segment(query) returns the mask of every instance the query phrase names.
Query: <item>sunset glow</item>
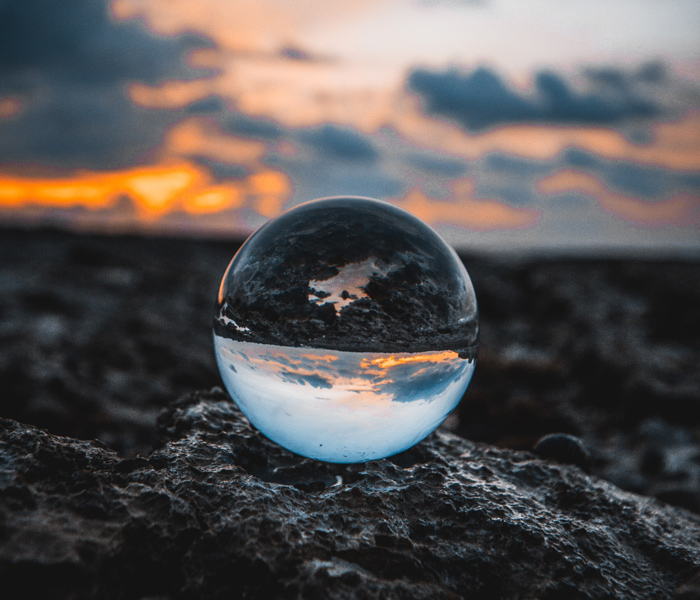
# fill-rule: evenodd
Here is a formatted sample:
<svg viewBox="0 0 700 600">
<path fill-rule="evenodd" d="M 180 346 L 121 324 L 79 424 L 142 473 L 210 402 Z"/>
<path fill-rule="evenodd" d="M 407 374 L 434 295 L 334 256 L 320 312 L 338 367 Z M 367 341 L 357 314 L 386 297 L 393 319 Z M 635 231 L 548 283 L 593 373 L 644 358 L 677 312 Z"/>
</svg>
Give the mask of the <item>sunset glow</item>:
<svg viewBox="0 0 700 600">
<path fill-rule="evenodd" d="M 71 177 L 59 178 L 31 178 L 0 176 L 0 208 L 18 208 L 29 205 L 39 205 L 54 208 L 64 208 L 80 206 L 90 209 L 103 209 L 114 205 L 119 198 L 128 196 L 132 201 L 142 219 L 153 220 L 173 210 L 182 210 L 193 215 L 218 212 L 222 210 L 240 207 L 246 202 L 251 203 L 261 214 L 277 212 L 288 193 L 286 177 L 281 173 L 270 171 L 257 173 L 238 182 L 214 183 L 205 170 L 190 163 L 178 163 L 169 165 L 136 168 L 111 172 L 78 173 Z"/>
<path fill-rule="evenodd" d="M 576 171 L 561 171 L 550 177 L 540 180 L 537 187 L 544 194 L 579 193 L 594 198 L 603 210 L 635 223 L 651 227 L 669 224 L 700 225 L 700 205 L 697 198 L 686 194 L 678 194 L 668 198 L 651 203 L 611 191 L 597 178 L 589 174 Z"/>
<path fill-rule="evenodd" d="M 85 227 L 158 230 L 245 235 L 286 209 L 316 197 L 339 195 L 373 196 L 397 204 L 429 223 L 460 248 L 491 250 L 566 246 L 582 236 L 607 246 L 604 235 L 622 236 L 631 247 L 667 247 L 699 253 L 700 155 L 700 45 L 696 34 L 700 11 L 691 0 L 671 0 L 661 11 L 648 2 L 611 13 L 601 0 L 591 0 L 586 10 L 552 1 L 546 14 L 513 0 L 491 3 L 394 2 L 390 0 L 280 3 L 272 0 L 258 2 L 159 0 L 117 0 L 98 4 L 88 23 L 77 22 L 70 11 L 50 27 L 64 43 L 45 50 L 31 20 L 19 22 L 36 49 L 29 63 L 9 63 L 0 86 L 0 218 L 12 222 L 63 222 Z M 584 25 L 594 33 L 604 14 L 606 34 L 585 36 L 586 44 L 572 43 Z M 561 198 L 591 199 L 586 218 Z"/>
<path fill-rule="evenodd" d="M 457 352 L 451 351 L 445 351 L 443 352 L 435 352 L 407 355 L 399 355 L 381 356 L 370 359 L 363 359 L 361 364 L 363 368 L 376 367 L 382 370 L 386 370 L 400 365 L 412 363 L 439 363 L 454 360 L 458 358 Z"/>
<path fill-rule="evenodd" d="M 10 98 L 0 98 L 0 119 L 8 119 L 16 115 L 21 111 L 22 105 L 21 101 L 16 98 L 8 97 Z"/>
<path fill-rule="evenodd" d="M 440 201 L 429 197 L 419 190 L 411 189 L 404 198 L 398 200 L 397 204 L 431 225 L 436 226 L 447 223 L 461 226 L 469 230 L 516 229 L 527 227 L 536 223 L 540 215 L 539 211 L 528 208 L 516 208 L 498 200 L 473 198 L 473 183 L 467 179 L 453 183 L 454 197 L 448 201 Z"/>
</svg>

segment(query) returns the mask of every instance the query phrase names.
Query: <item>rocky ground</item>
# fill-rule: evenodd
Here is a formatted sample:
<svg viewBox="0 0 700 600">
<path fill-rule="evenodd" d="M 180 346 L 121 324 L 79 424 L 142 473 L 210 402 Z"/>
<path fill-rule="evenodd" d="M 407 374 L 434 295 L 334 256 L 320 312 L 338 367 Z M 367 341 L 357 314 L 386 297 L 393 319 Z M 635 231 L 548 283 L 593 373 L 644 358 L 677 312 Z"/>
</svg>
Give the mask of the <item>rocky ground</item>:
<svg viewBox="0 0 700 600">
<path fill-rule="evenodd" d="M 472 443 L 448 432 L 439 432 L 413 449 L 391 459 L 347 466 L 322 463 L 291 454 L 252 430 L 224 392 L 195 393 L 173 404 L 158 420 L 157 450 L 147 457 L 123 459 L 98 444 L 53 436 L 10 420 L 0 420 L 0 505 L 9 516 L 3 524 L 0 564 L 4 598 L 252 598 L 457 600 L 461 598 L 551 600 L 693 598 L 700 590 L 695 574 L 700 564 L 700 517 L 615 487 L 574 467 L 537 460 L 532 455 Z"/>
<path fill-rule="evenodd" d="M 511 483 L 537 505 L 567 511 L 568 526 L 548 560 L 557 566 L 526 583 L 515 573 L 496 587 L 504 574 L 482 564 L 466 547 L 479 539 L 471 536 L 456 559 L 436 541 L 437 563 L 426 560 L 430 544 L 419 530 L 406 535 L 414 556 L 412 566 L 375 549 L 370 555 L 385 566 L 373 568 L 356 553 L 341 554 L 334 538 L 312 552 L 314 560 L 251 559 L 249 568 L 265 580 L 284 563 L 290 574 L 273 573 L 280 583 L 274 594 L 313 597 L 309 581 L 344 579 L 353 590 L 333 597 L 364 597 L 356 590 L 385 590 L 389 597 L 404 597 L 397 587 L 380 587 L 422 564 L 414 597 L 435 597 L 435 581 L 446 580 L 441 597 L 460 597 L 467 588 L 474 598 L 576 598 L 555 584 L 579 586 L 583 562 L 554 560 L 553 556 L 589 556 L 594 583 L 580 598 L 660 597 L 693 597 L 688 577 L 700 566 L 691 541 L 676 537 L 679 529 L 696 532 L 700 510 L 700 338 L 700 263 L 582 260 L 513 260 L 464 257 L 476 290 L 481 312 L 481 345 L 474 378 L 460 406 L 443 427 L 471 442 L 442 434 L 431 439 L 402 466 L 388 460 L 365 467 L 342 467 L 341 488 L 329 490 L 336 474 L 314 465 L 323 475 L 297 477 L 266 463 L 269 448 L 255 435 L 260 453 L 231 459 L 232 478 L 270 494 L 269 485 L 292 484 L 281 493 L 299 511 L 313 511 L 326 494 L 355 496 L 367 512 L 374 501 L 362 482 L 411 488 L 413 477 L 443 449 L 441 491 L 448 470 L 461 486 L 482 485 L 487 472 L 471 473 L 483 455 L 498 463 L 495 488 L 503 493 Z M 89 498 L 94 489 L 111 490 L 93 531 L 81 520 L 72 542 L 56 551 L 69 557 L 65 573 L 78 573 L 83 596 L 100 586 L 112 560 L 137 561 L 127 535 L 143 535 L 126 521 L 123 510 L 155 519 L 152 533 L 173 526 L 174 552 L 154 566 L 166 580 L 167 569 L 187 562 L 186 573 L 169 588 L 124 592 L 120 597 L 171 596 L 216 597 L 201 579 L 207 572 L 192 540 L 231 533 L 215 516 L 203 521 L 204 501 L 190 491 L 210 475 L 200 474 L 178 491 L 154 462 L 173 460 L 180 478 L 190 468 L 206 472 L 198 457 L 190 467 L 181 454 L 162 458 L 166 448 L 182 448 L 181 430 L 156 438 L 156 419 L 170 405 L 164 420 L 175 418 L 174 398 L 219 384 L 211 343 L 211 320 L 218 283 L 238 243 L 163 239 L 115 238 L 5 229 L 0 232 L 0 416 L 78 440 L 98 440 L 108 448 L 53 437 L 6 421 L 3 436 L 13 458 L 1 470 L 4 503 L 0 526 L 3 567 L 31 566 L 25 541 L 15 539 L 19 525 L 6 515 L 62 524 L 75 511 L 70 472 L 83 469 L 86 477 L 75 493 Z M 574 433 L 591 449 L 591 479 L 575 467 L 556 467 L 508 449 L 529 450 L 540 436 L 555 432 Z M 505 520 L 500 536 L 516 535 L 513 556 L 544 551 L 534 538 L 549 535 L 538 520 L 531 538 L 522 536 L 526 525 Z M 610 575 L 649 567 L 657 594 L 641 595 Z M 614 539 L 576 538 L 581 521 L 594 518 Z M 216 428 L 245 427 L 229 405 Z M 222 397 L 195 397 L 204 411 L 221 410 Z M 144 468 L 153 474 L 118 479 L 118 469 Z M 468 589 L 464 578 L 452 581 L 446 573 L 465 570 L 476 583 Z M 398 521 L 390 522 L 387 544 L 399 544 Z M 363 537 L 359 530 L 353 546 L 385 535 L 378 529 Z M 467 509 L 463 503 L 444 510 L 458 511 L 433 518 L 442 522 Z M 411 511 L 434 501 L 425 497 L 407 509 L 406 522 L 411 522 Z M 229 554 L 245 572 L 240 545 Z M 623 494 L 615 487 L 658 499 L 661 503 Z M 227 476 L 219 465 L 212 494 Z M 159 492 L 140 498 L 138 484 Z M 338 524 L 312 522 L 308 527 L 344 528 Z M 244 585 L 248 597 L 271 597 Z M 487 511 L 474 521 L 486 532 L 481 520 L 496 518 Z M 624 564 L 611 562 L 611 553 L 621 553 Z M 33 452 L 37 467 L 32 472 L 26 461 Z M 301 461 L 283 453 L 284 466 Z M 486 553 L 492 566 L 504 556 Z M 161 448 L 149 458 L 133 458 L 149 455 L 154 442 Z M 48 510 L 43 493 L 56 499 Z M 59 571 L 60 562 L 42 561 Z M 129 488 L 128 498 L 113 490 Z M 132 508 L 153 502 L 158 508 Z M 207 454 L 199 441 L 195 452 Z M 644 532 L 630 525 L 638 519 Z M 226 503 L 243 501 L 226 495 Z M 600 521 L 606 509 L 612 518 Z"/>
</svg>

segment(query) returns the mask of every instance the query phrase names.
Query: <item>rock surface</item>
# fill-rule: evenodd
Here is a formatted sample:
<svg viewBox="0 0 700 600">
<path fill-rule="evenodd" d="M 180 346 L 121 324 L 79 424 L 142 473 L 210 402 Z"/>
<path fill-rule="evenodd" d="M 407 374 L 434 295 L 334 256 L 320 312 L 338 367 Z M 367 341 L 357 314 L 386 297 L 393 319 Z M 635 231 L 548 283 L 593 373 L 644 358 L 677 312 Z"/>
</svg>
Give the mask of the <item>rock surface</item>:
<svg viewBox="0 0 700 600">
<path fill-rule="evenodd" d="M 391 459 L 350 466 L 323 464 L 291 454 L 254 432 L 227 396 L 218 389 L 186 396 L 164 411 L 158 419 L 158 448 L 148 457 L 122 458 L 100 444 L 59 437 L 5 418 L 0 431 L 0 572 L 4 598 L 290 598 L 555 599 L 664 599 L 687 593 L 700 566 L 700 517 L 649 498 L 627 493 L 572 466 L 542 461 L 530 453 L 493 449 L 440 430 L 413 449 Z"/>
<path fill-rule="evenodd" d="M 474 377 L 460 406 L 445 424 L 462 437 L 512 449 L 530 449 L 541 436 L 556 432 L 572 434 L 582 439 L 593 455 L 591 472 L 629 490 L 700 512 L 700 346 L 700 263 L 676 261 L 553 259 L 509 260 L 463 256 L 475 287 L 481 316 L 480 349 Z M 211 315 L 220 280 L 240 242 L 153 238 L 94 236 L 9 228 L 0 230 L 0 415 L 47 429 L 53 434 L 101 441 L 124 457 L 150 451 L 158 413 L 172 399 L 190 391 L 221 385 L 212 350 Z"/>
</svg>

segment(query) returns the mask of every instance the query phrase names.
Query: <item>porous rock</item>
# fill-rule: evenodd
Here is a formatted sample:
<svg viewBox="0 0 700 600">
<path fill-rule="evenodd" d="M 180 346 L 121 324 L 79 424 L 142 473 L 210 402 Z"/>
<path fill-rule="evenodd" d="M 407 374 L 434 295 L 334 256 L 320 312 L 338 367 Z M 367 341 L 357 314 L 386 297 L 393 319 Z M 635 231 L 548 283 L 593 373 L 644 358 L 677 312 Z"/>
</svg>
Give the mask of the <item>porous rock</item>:
<svg viewBox="0 0 700 600">
<path fill-rule="evenodd" d="M 572 466 L 543 461 L 533 455 L 471 443 L 442 430 L 420 444 L 395 458 L 358 465 L 329 465 L 293 455 L 256 433 L 221 389 L 188 395 L 166 409 L 159 418 L 158 448 L 147 457 L 123 458 L 100 444 L 59 437 L 11 420 L 0 421 L 0 577 L 4 597 L 85 598 L 380 598 L 663 599 L 686 587 L 700 567 L 700 518 L 690 512 L 623 491 Z"/>
<path fill-rule="evenodd" d="M 626 490 L 650 496 L 700 514 L 700 369 L 700 261 L 617 260 L 532 257 L 526 260 L 464 256 L 464 260 L 474 284 L 480 309 L 480 347 L 475 374 L 462 401 L 447 423 L 455 433 L 470 440 L 526 451 L 543 435 L 559 432 L 578 436 L 592 453 L 591 472 Z M 83 439 L 98 439 L 125 457 L 150 451 L 158 412 L 172 400 L 192 390 L 209 388 L 220 382 L 212 348 L 211 311 L 222 276 L 240 242 L 153 237 L 79 235 L 56 231 L 0 229 L 0 416 L 44 428 L 54 434 Z"/>
</svg>

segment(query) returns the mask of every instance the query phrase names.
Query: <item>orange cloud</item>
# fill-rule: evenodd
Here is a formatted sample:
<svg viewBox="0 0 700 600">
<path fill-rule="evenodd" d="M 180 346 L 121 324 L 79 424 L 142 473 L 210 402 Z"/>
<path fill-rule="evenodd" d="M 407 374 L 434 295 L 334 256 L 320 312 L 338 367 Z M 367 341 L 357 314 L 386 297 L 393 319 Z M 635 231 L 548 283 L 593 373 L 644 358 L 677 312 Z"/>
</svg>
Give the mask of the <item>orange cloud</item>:
<svg viewBox="0 0 700 600">
<path fill-rule="evenodd" d="M 498 200 L 488 199 L 474 199 L 473 194 L 473 183 L 469 178 L 454 181 L 451 201 L 436 200 L 428 196 L 420 189 L 412 188 L 402 198 L 395 201 L 395 203 L 433 226 L 441 224 L 455 225 L 473 230 L 518 229 L 533 226 L 538 220 L 541 212 L 530 208 L 516 208 Z"/>
<path fill-rule="evenodd" d="M 503 126 L 478 134 L 470 134 L 455 124 L 423 115 L 415 99 L 404 99 L 397 107 L 390 121 L 391 125 L 412 144 L 470 159 L 476 159 L 490 152 L 502 152 L 536 160 L 552 160 L 565 150 L 574 147 L 582 149 L 611 160 L 628 160 L 676 170 L 700 170 L 700 111 L 691 111 L 679 120 L 655 124 L 652 128 L 652 141 L 648 144 L 633 144 L 621 133 L 613 129 L 598 127 L 535 125 L 524 124 Z"/>
<path fill-rule="evenodd" d="M 314 354 L 308 353 L 310 354 L 302 354 L 302 358 L 304 358 L 315 362 L 319 362 L 331 363 L 339 360 L 339 356 L 328 353 L 322 355 L 318 354 Z"/>
<path fill-rule="evenodd" d="M 204 33 L 212 38 L 218 46 L 229 50 L 267 52 L 279 50 L 278 45 L 281 41 L 291 44 L 301 37 L 308 36 L 317 28 L 324 28 L 335 22 L 342 22 L 349 18 L 357 17 L 361 10 L 377 9 L 377 0 L 335 0 L 331 3 L 320 3 L 309 0 L 297 0 L 293 2 L 280 2 L 273 0 L 259 0 L 255 2 L 245 2 L 218 0 L 200 0 L 194 3 L 189 0 L 114 0 L 111 5 L 112 17 L 121 20 L 143 18 L 154 32 L 164 35 L 174 35 L 194 31 Z"/>
<path fill-rule="evenodd" d="M 133 200 L 141 220 L 152 221 L 170 212 L 181 210 L 193 215 L 207 214 L 240 207 L 249 202 L 263 214 L 278 211 L 290 194 L 290 184 L 285 174 L 266 169 L 234 182 L 214 183 L 206 170 L 191 162 L 180 162 L 146 166 L 106 172 L 78 172 L 71 176 L 46 178 L 36 177 L 0 176 L 0 209 L 16 209 L 31 205 L 52 208 L 68 208 L 80 206 L 90 209 L 103 209 L 113 207 L 120 197 L 127 196 Z"/>
<path fill-rule="evenodd" d="M 151 87 L 140 84 L 131 85 L 128 92 L 135 103 L 148 108 L 181 108 L 194 101 L 215 93 L 246 114 L 271 118 L 289 127 L 304 127 L 329 122 L 354 128 L 366 133 L 374 133 L 387 125 L 398 132 L 412 145 L 445 153 L 464 159 L 477 159 L 489 152 L 502 152 L 538 160 L 552 160 L 568 148 L 576 147 L 611 160 L 628 160 L 676 170 L 700 170 L 700 111 L 691 112 L 679 120 L 654 125 L 651 130 L 653 141 L 648 144 L 634 144 L 615 128 L 529 124 L 507 125 L 477 134 L 470 134 L 455 124 L 422 114 L 418 99 L 404 90 L 405 68 L 383 60 L 357 61 L 347 47 L 338 47 L 336 58 L 331 60 L 290 60 L 279 54 L 284 46 L 298 46 L 313 53 L 315 33 L 323 32 L 352 18 L 362 20 L 372 11 L 382 11 L 381 2 L 366 0 L 337 0 L 319 9 L 318 3 L 307 0 L 287 4 L 269 0 L 252 3 L 237 3 L 220 0 L 202 0 L 195 4 L 188 0 L 115 0 L 111 6 L 116 19 L 143 19 L 152 30 L 160 34 L 173 35 L 190 31 L 201 32 L 215 41 L 216 48 L 198 50 L 189 55 L 192 66 L 213 68 L 218 73 L 210 78 L 185 81 L 173 80 Z"/>
<path fill-rule="evenodd" d="M 159 151 L 162 156 L 172 158 L 186 156 L 195 156 L 204 157 L 224 163 L 243 165 L 254 165 L 266 154 L 266 146 L 264 142 L 238 138 L 222 131 L 216 123 L 207 119 L 193 117 L 180 121 L 171 127 L 166 134 L 163 144 Z"/>
<path fill-rule="evenodd" d="M 131 100 L 136 104 L 142 107 L 152 109 L 169 109 L 174 110 L 181 109 L 196 101 L 214 93 L 214 86 L 211 79 L 180 80 L 168 80 L 154 86 L 149 86 L 139 82 L 130 84 L 127 88 L 127 92 Z"/>
<path fill-rule="evenodd" d="M 140 167 L 108 172 L 80 172 L 68 177 L 53 178 L 0 176 L 0 207 L 13 208 L 31 204 L 55 208 L 67 208 L 75 206 L 97 209 L 111 207 L 121 195 L 132 197 L 143 218 L 158 216 L 167 211 L 184 191 L 203 184 L 206 175 L 188 162 L 178 164 Z"/>
<path fill-rule="evenodd" d="M 147 216 L 155 216 L 167 211 L 173 204 L 175 199 L 181 196 L 185 190 L 191 189 L 202 182 L 203 173 L 190 165 L 179 165 L 174 167 L 148 168 L 131 170 L 122 177 L 113 180 L 117 185 L 121 184 L 121 192 L 127 194 L 138 201 L 137 205 L 141 207 Z"/>
<path fill-rule="evenodd" d="M 290 185 L 288 177 L 284 173 L 269 170 L 262 172 L 256 173 L 249 178 L 250 193 L 256 195 L 254 207 L 259 214 L 267 218 L 271 218 L 277 216 L 281 211 L 284 203 L 289 195 Z"/>
<path fill-rule="evenodd" d="M 243 205 L 244 193 L 240 186 L 235 184 L 222 184 L 207 187 L 200 191 L 187 196 L 183 200 L 183 209 L 187 212 L 194 215 L 213 213 L 228 209 L 237 207 Z"/>
<path fill-rule="evenodd" d="M 458 358 L 458 354 L 453 351 L 445 351 L 443 352 L 436 352 L 407 356 L 401 356 L 391 355 L 387 357 L 380 357 L 372 359 L 363 359 L 360 366 L 364 369 L 370 369 L 373 367 L 377 367 L 382 370 L 387 370 L 396 366 L 411 363 L 440 363 L 452 361 Z"/>
<path fill-rule="evenodd" d="M 210 78 L 190 80 L 169 80 L 154 86 L 137 83 L 129 85 L 128 92 L 133 102 L 145 108 L 181 109 L 193 102 L 214 95 L 221 97 L 237 110 L 252 116 L 271 118 L 288 127 L 305 127 L 327 122 L 355 127 L 367 133 L 375 131 L 385 124 L 392 111 L 395 100 L 395 90 L 401 86 L 401 77 L 367 65 L 352 65 L 330 61 L 290 61 L 275 54 L 247 55 L 234 54 L 218 49 L 197 51 L 190 62 L 197 66 L 213 69 L 218 73 Z"/>
<path fill-rule="evenodd" d="M 5 119 L 10 118 L 16 115 L 21 111 L 22 107 L 21 101 L 17 98 L 9 97 L 0 98 L 0 119 Z"/>
<path fill-rule="evenodd" d="M 684 193 L 675 195 L 660 201 L 647 201 L 616 193 L 607 188 L 601 180 L 591 174 L 575 170 L 565 170 L 537 181 L 536 188 L 540 193 L 547 194 L 577 193 L 593 197 L 604 211 L 640 225 L 651 227 L 669 225 L 684 225 L 688 226 L 700 224 L 700 198 Z"/>
</svg>

